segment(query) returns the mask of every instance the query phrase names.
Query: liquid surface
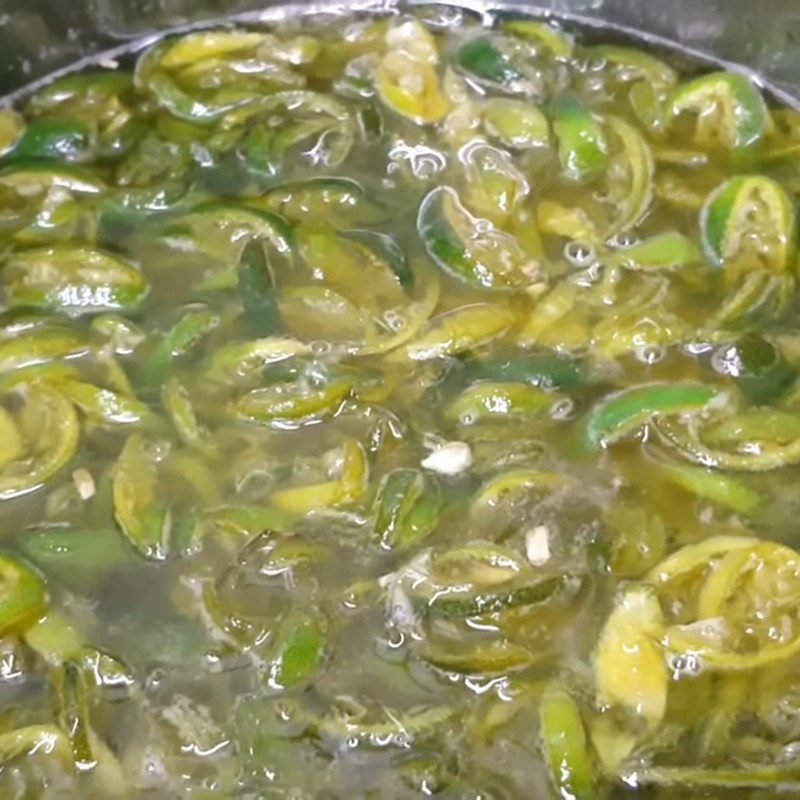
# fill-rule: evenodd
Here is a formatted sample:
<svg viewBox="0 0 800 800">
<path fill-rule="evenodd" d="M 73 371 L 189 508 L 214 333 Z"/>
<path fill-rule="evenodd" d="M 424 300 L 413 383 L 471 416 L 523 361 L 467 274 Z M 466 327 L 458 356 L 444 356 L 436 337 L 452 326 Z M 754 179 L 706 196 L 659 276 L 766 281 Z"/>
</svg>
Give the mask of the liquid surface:
<svg viewBox="0 0 800 800">
<path fill-rule="evenodd" d="M 800 560 L 797 531 L 800 424 L 796 193 L 800 188 L 800 114 L 769 105 L 748 79 L 732 73 L 682 74 L 655 53 L 600 43 L 530 20 L 505 18 L 489 31 L 461 12 L 431 8 L 407 15 L 290 23 L 277 30 L 228 28 L 167 39 L 125 64 L 65 77 L 0 117 L 0 532 L 0 795 L 4 798 L 656 798 L 764 798 L 800 792 Z"/>
</svg>

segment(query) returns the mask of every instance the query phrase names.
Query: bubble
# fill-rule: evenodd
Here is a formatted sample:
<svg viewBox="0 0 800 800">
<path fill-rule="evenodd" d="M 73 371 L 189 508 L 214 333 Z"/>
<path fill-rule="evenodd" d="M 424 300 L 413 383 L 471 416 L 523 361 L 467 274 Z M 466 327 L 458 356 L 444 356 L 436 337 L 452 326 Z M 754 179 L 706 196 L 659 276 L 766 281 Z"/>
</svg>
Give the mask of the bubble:
<svg viewBox="0 0 800 800">
<path fill-rule="evenodd" d="M 574 241 L 567 244 L 564 249 L 564 256 L 570 263 L 577 267 L 587 267 L 594 263 L 596 254 L 592 246 L 582 242 Z"/>
<path fill-rule="evenodd" d="M 355 592 L 349 592 L 342 599 L 341 604 L 345 612 L 349 612 L 357 610 L 359 607 L 359 598 Z"/>
<path fill-rule="evenodd" d="M 359 740 L 357 736 L 352 736 L 347 738 L 346 742 L 346 746 L 350 749 L 356 749 L 359 745 Z"/>
<path fill-rule="evenodd" d="M 704 667 L 701 657 L 695 653 L 690 652 L 672 656 L 669 661 L 669 665 L 674 680 L 678 680 L 683 677 L 696 677 L 702 672 Z"/>
<path fill-rule="evenodd" d="M 156 668 L 147 677 L 145 681 L 145 687 L 147 691 L 154 692 L 158 690 L 167 678 L 167 674 L 162 668 Z"/>
<path fill-rule="evenodd" d="M 590 72 L 600 72 L 608 66 L 607 58 L 600 56 L 589 58 L 586 64 L 586 70 Z"/>
<path fill-rule="evenodd" d="M 395 628 L 390 630 L 387 638 L 380 638 L 376 640 L 375 651 L 379 658 L 390 663 L 398 663 L 405 659 L 405 650 L 406 638 L 404 634 Z"/>
<path fill-rule="evenodd" d="M 564 398 L 553 405 L 550 411 L 551 418 L 561 421 L 569 420 L 575 411 L 575 403 L 569 398 Z"/>
<path fill-rule="evenodd" d="M 682 349 L 689 355 L 695 357 L 705 355 L 713 349 L 712 345 L 706 342 L 692 342 L 685 345 Z"/>
<path fill-rule="evenodd" d="M 639 243 L 640 239 L 637 235 L 631 232 L 621 232 L 610 239 L 608 243 L 610 247 L 620 249 L 628 249 Z"/>
<path fill-rule="evenodd" d="M 315 340 L 310 345 L 312 353 L 316 356 L 322 356 L 330 354 L 333 348 L 330 342 L 323 340 Z"/>
<path fill-rule="evenodd" d="M 142 762 L 145 773 L 149 775 L 161 777 L 166 775 L 166 770 L 163 762 L 157 753 L 149 750 L 145 754 Z"/>
<path fill-rule="evenodd" d="M 476 420 L 476 416 L 470 412 L 466 412 L 459 416 L 459 423 L 464 426 L 470 426 L 475 424 Z"/>
<path fill-rule="evenodd" d="M 395 310 L 390 309 L 385 312 L 383 316 L 383 320 L 386 326 L 392 331 L 397 332 L 401 331 L 405 328 L 407 323 L 405 317 Z"/>
<path fill-rule="evenodd" d="M 390 160 L 398 164 L 405 162 L 409 164 L 415 177 L 421 179 L 426 179 L 434 177 L 445 169 L 447 165 L 447 158 L 442 152 L 422 145 L 409 144 L 400 140 L 392 149 L 389 154 Z"/>
<path fill-rule="evenodd" d="M 603 78 L 598 76 L 587 79 L 585 85 L 585 90 L 589 93 L 599 94 L 603 91 L 604 87 L 604 83 Z"/>
<path fill-rule="evenodd" d="M 658 363 L 666 356 L 666 349 L 659 345 L 645 345 L 635 350 L 635 356 L 637 360 L 644 364 L 651 365 Z"/>
</svg>

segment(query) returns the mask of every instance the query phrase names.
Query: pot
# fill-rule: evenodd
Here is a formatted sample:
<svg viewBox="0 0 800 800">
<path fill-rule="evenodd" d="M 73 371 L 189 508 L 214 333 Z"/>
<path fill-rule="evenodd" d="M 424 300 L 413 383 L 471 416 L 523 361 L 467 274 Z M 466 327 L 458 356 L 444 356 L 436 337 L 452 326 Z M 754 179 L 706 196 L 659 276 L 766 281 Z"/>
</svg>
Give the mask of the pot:
<svg viewBox="0 0 800 800">
<path fill-rule="evenodd" d="M 150 37 L 160 30 L 206 22 L 223 16 L 240 15 L 269 21 L 289 13 L 329 12 L 338 9 L 390 10 L 402 5 L 395 0 L 350 0 L 346 2 L 306 2 L 290 4 L 265 0 L 0 0 L 0 97 L 10 95 L 23 86 L 78 61 L 121 46 L 129 48 L 133 40 Z M 698 56 L 744 65 L 781 96 L 781 100 L 797 103 L 800 96 L 800 62 L 795 53 L 800 40 L 800 5 L 794 0 L 558 0 L 526 0 L 490 2 L 465 0 L 440 5 L 462 5 L 485 15 L 489 8 L 565 17 L 594 26 L 613 26 L 625 35 L 636 34 L 676 45 Z M 418 0 L 406 4 L 420 4 Z"/>
</svg>

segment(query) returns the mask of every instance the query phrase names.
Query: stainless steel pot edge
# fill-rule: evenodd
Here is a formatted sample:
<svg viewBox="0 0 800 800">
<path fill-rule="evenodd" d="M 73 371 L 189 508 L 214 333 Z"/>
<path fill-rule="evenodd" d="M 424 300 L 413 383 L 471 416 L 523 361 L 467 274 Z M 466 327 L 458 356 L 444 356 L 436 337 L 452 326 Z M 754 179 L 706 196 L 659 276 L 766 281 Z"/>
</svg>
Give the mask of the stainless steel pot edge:
<svg viewBox="0 0 800 800">
<path fill-rule="evenodd" d="M 249 11 L 223 17 L 214 17 L 198 22 L 165 28 L 155 33 L 127 41 L 123 44 L 92 54 L 0 98 L 0 107 L 13 105 L 60 78 L 89 67 L 114 68 L 114 64 L 122 57 L 139 51 L 167 36 L 238 23 L 276 23 L 289 18 L 354 13 L 390 14 L 399 13 L 405 8 L 430 4 L 430 0 L 351 0 L 347 2 L 322 2 L 284 3 L 260 10 Z M 738 72 L 750 78 L 778 102 L 800 110 L 800 97 L 766 79 L 757 71 L 745 65 L 718 57 L 660 35 L 633 27 L 573 12 L 540 7 L 531 7 L 528 3 L 503 0 L 438 0 L 437 4 L 462 9 L 477 15 L 488 27 L 501 15 L 514 14 L 563 22 L 571 26 L 609 32 L 619 36 L 645 42 L 656 48 L 674 53 L 702 64 Z"/>
</svg>

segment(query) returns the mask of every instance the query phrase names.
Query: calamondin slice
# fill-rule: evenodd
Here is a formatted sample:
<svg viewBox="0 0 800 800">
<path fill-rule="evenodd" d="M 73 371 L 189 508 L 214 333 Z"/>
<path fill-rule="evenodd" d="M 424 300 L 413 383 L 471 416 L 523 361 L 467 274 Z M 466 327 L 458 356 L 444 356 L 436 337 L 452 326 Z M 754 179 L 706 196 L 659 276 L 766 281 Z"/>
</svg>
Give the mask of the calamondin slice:
<svg viewBox="0 0 800 800">
<path fill-rule="evenodd" d="M 797 215 L 795 203 L 782 186 L 770 178 L 759 175 L 744 175 L 730 179 L 717 188 L 707 199 L 700 216 L 703 247 L 709 262 L 716 267 L 727 267 L 731 265 L 749 270 L 762 268 L 779 273 L 793 270 L 797 252 Z"/>
<path fill-rule="evenodd" d="M 494 227 L 491 222 L 474 217 L 462 204 L 458 194 L 452 187 L 444 186 L 434 190 L 425 198 L 419 210 L 418 231 L 429 255 L 445 272 L 477 288 L 506 290 L 526 288 L 539 279 L 538 266 L 528 260 L 514 237 Z"/>
</svg>

